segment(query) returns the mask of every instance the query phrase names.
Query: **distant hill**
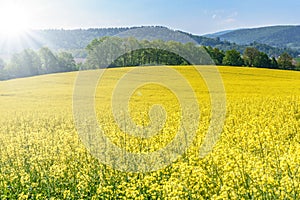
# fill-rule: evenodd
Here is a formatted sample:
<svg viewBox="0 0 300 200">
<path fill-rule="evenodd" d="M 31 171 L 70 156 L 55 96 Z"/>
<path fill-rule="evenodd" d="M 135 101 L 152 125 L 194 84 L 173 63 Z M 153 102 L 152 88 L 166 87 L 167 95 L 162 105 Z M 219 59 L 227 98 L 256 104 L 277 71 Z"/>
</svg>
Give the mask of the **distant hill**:
<svg viewBox="0 0 300 200">
<path fill-rule="evenodd" d="M 249 44 L 255 42 L 269 45 L 274 47 L 283 48 L 291 48 L 296 50 L 300 50 L 300 26 L 271 26 L 269 27 L 265 27 L 246 29 L 242 29 L 226 32 L 218 32 L 220 33 L 206 35 L 206 37 L 214 38 L 219 37 L 222 41 L 227 40 L 225 41 L 233 42 L 239 44 Z"/>
<path fill-rule="evenodd" d="M 212 38 L 195 35 L 176 30 L 172 30 L 168 28 L 160 26 L 145 26 L 143 27 L 117 28 L 99 28 L 87 29 L 65 30 L 62 29 L 58 30 L 35 30 L 28 33 L 21 41 L 21 45 L 17 45 L 18 40 L 14 42 L 15 46 L 10 48 L 0 47 L 0 54 L 4 54 L 16 52 L 26 48 L 37 49 L 46 46 L 54 50 L 66 50 L 72 53 L 77 58 L 84 58 L 86 55 L 85 48 L 93 39 L 105 36 L 134 37 L 140 40 L 144 39 L 147 40 L 153 40 L 160 39 L 166 41 L 172 40 L 184 43 L 189 42 L 195 42 L 200 45 L 216 47 L 222 50 L 236 49 L 243 52 L 246 47 L 251 46 L 255 47 L 271 56 L 277 56 L 286 51 L 296 57 L 299 53 L 295 51 L 273 47 L 269 45 L 257 43 L 254 43 L 250 45 L 242 45 L 248 42 L 241 42 L 241 45 L 226 41 L 223 41 L 226 39 Z M 236 31 L 230 32 L 226 31 L 219 34 L 220 38 L 227 35 L 235 32 Z M 0 37 L 0 44 L 4 44 L 5 42 Z M 281 47 L 285 46 L 278 46 Z"/>
<path fill-rule="evenodd" d="M 208 38 L 206 37 L 189 34 L 188 34 L 193 40 L 197 41 L 198 44 L 205 46 L 209 46 L 213 47 L 218 48 L 224 51 L 235 49 L 242 53 L 243 53 L 246 48 L 249 47 L 253 47 L 259 50 L 260 51 L 264 52 L 270 56 L 278 57 L 280 55 L 284 52 L 287 52 L 294 57 L 296 57 L 299 55 L 299 51 L 290 49 L 288 48 L 281 48 L 275 47 L 265 44 L 255 42 L 248 44 L 238 44 L 233 42 L 225 41 L 221 40 L 219 37 L 215 38 Z"/>
<path fill-rule="evenodd" d="M 205 37 L 211 38 L 215 38 L 225 34 L 229 33 L 233 31 L 236 31 L 234 30 L 224 30 L 226 31 L 222 31 L 214 33 L 203 35 Z"/>
<path fill-rule="evenodd" d="M 33 30 L 28 32 L 16 41 L 9 41 L 10 46 L 7 45 L 0 49 L 1 53 L 13 52 L 18 51 L 22 49 L 28 48 L 37 49 L 46 46 L 54 50 L 59 50 L 84 49 L 93 39 L 105 36 L 112 36 L 128 30 L 131 28 L 95 28 L 93 29 L 82 29 L 68 30 L 60 29 L 38 30 Z M 6 38 L 0 38 L 0 44 L 7 44 Z"/>
<path fill-rule="evenodd" d="M 88 29 L 66 30 L 36 30 L 31 33 L 29 33 L 30 35 L 31 42 L 27 42 L 28 46 L 36 46 L 34 47 L 48 46 L 49 48 L 57 50 L 62 49 L 66 50 L 75 49 L 84 49 L 93 39 L 106 36 L 129 37 L 134 37 L 140 40 L 147 40 L 151 41 L 159 39 L 165 41 L 175 41 L 184 43 L 191 42 L 197 42 L 202 45 L 206 44 L 210 44 L 214 45 L 217 44 L 224 43 L 215 39 L 197 36 L 198 40 L 194 41 L 193 35 L 181 31 L 175 30 L 160 26 L 144 26 L 140 27 L 120 28 L 100 28 Z"/>
</svg>

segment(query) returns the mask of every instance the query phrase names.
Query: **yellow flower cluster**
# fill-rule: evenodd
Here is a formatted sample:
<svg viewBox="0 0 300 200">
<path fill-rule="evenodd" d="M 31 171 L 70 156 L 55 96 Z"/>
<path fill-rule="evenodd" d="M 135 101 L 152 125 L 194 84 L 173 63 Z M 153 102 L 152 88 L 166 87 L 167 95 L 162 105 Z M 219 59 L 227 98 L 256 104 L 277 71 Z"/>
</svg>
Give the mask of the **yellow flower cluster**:
<svg viewBox="0 0 300 200">
<path fill-rule="evenodd" d="M 224 82 L 227 99 L 226 121 L 220 138 L 212 152 L 203 158 L 199 157 L 199 151 L 210 122 L 210 96 L 204 80 L 195 71 L 193 67 L 174 67 L 190 84 L 194 91 L 200 106 L 201 117 L 196 135 L 188 150 L 170 165 L 157 171 L 144 173 L 124 172 L 115 169 L 92 156 L 82 142 L 77 132 L 73 119 L 72 102 L 73 88 L 77 73 L 67 73 L 0 82 L 0 199 L 211 199 L 300 199 L 300 74 L 297 72 L 235 67 L 218 67 Z M 123 132 L 114 120 L 111 107 L 111 99 L 114 88 L 118 81 L 129 69 L 111 69 L 106 71 L 97 88 L 95 109 L 98 121 L 108 138 L 117 146 L 129 152 L 144 154 L 154 152 L 164 147 L 173 140 L 180 126 L 181 115 L 180 104 L 176 97 L 169 89 L 161 85 L 151 84 L 141 86 L 133 93 L 129 103 L 129 112 L 134 122 L 141 126 L 147 126 L 151 122 L 148 113 L 152 105 L 161 104 L 164 108 L 167 117 L 163 128 L 151 138 L 140 138 Z M 193 116 L 191 110 L 191 123 Z"/>
</svg>

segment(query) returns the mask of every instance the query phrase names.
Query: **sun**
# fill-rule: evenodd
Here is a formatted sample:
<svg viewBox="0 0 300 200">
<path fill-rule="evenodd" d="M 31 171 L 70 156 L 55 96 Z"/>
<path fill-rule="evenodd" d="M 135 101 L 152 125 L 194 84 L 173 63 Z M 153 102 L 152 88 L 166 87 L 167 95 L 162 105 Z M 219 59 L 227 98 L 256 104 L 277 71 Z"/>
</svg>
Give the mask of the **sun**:
<svg viewBox="0 0 300 200">
<path fill-rule="evenodd" d="M 30 12 L 27 12 L 29 11 L 25 9 L 25 7 L 20 4 L 14 3 L 14 1 L 10 1 L 12 2 L 0 3 L 0 35 L 7 37 L 16 37 L 22 34 L 28 30 L 29 28 L 29 23 L 30 19 L 29 18 Z"/>
</svg>

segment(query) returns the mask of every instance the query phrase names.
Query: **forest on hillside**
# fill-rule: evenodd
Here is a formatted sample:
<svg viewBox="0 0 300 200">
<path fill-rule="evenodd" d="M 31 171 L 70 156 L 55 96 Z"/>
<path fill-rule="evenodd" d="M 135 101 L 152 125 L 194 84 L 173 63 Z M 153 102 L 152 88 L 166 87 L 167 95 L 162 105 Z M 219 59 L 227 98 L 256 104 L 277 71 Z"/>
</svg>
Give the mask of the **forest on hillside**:
<svg viewBox="0 0 300 200">
<path fill-rule="evenodd" d="M 35 30 L 28 32 L 19 45 L 17 41 L 13 41 L 14 46 L 7 48 L 0 48 L 0 55 L 19 52 L 25 49 L 32 49 L 37 50 L 43 47 L 47 47 L 56 52 L 59 51 L 66 51 L 72 54 L 75 58 L 87 58 L 87 53 L 85 50 L 86 46 L 94 39 L 95 39 L 107 36 L 114 36 L 124 38 L 133 37 L 139 40 L 147 40 L 151 41 L 158 40 L 162 40 L 166 42 L 173 41 L 184 43 L 192 42 L 204 46 L 208 46 L 225 51 L 235 49 L 241 53 L 243 53 L 247 47 L 253 47 L 265 53 L 270 57 L 277 57 L 285 52 L 289 53 L 291 56 L 296 57 L 300 54 L 298 51 L 285 47 L 279 48 L 258 42 L 250 42 L 246 44 L 240 44 L 223 40 L 219 38 L 210 38 L 202 36 L 190 34 L 182 31 L 174 30 L 160 26 L 141 26 L 143 27 L 120 28 L 95 28 L 85 29 L 65 30 L 63 29 Z M 0 44 L 5 43 L 1 37 L 0 39 Z"/>
<path fill-rule="evenodd" d="M 248 47 L 241 53 L 235 49 L 224 51 L 218 48 L 214 48 L 210 46 L 201 46 L 191 42 L 185 43 L 171 41 L 155 40 L 151 41 L 147 40 L 141 40 L 131 37 L 127 38 L 115 37 L 109 37 L 105 36 L 94 40 L 86 46 L 87 57 L 85 63 L 76 63 L 75 59 L 71 53 L 61 51 L 56 53 L 49 48 L 44 47 L 36 51 L 29 49 L 23 50 L 22 52 L 13 54 L 9 62 L 7 64 L 0 58 L 0 79 L 3 80 L 14 78 L 62 72 L 81 70 L 106 68 L 135 66 L 178 65 L 215 65 L 238 66 L 243 66 L 267 68 L 277 69 L 300 70 L 300 65 L 286 52 L 282 53 L 279 57 L 270 57 L 265 53 L 253 47 Z"/>
<path fill-rule="evenodd" d="M 223 33 L 207 35 L 207 37 L 214 38 L 218 37 L 223 41 L 228 41 L 236 43 L 242 45 L 251 43 L 255 40 L 257 43 L 266 44 L 270 46 L 281 48 L 289 48 L 300 51 L 300 25 L 297 26 L 275 26 L 263 27 L 247 29 L 242 29 L 225 32 Z"/>
</svg>

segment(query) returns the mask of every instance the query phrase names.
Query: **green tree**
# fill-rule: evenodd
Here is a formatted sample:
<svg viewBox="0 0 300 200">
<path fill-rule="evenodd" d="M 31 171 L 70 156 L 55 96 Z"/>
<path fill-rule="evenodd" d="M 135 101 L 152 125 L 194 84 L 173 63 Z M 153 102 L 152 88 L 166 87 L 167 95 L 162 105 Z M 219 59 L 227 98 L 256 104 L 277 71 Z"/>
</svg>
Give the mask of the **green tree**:
<svg viewBox="0 0 300 200">
<path fill-rule="evenodd" d="M 138 59 L 139 55 L 135 52 L 138 52 L 135 50 L 141 48 L 141 46 L 139 42 L 136 38 L 132 37 L 128 37 L 130 38 L 125 39 L 125 41 L 128 45 L 129 46 L 129 50 L 130 52 L 128 53 L 129 59 L 128 57 L 129 62 L 129 66 L 134 66 L 138 65 Z"/>
<path fill-rule="evenodd" d="M 253 66 L 256 67 L 267 68 L 271 67 L 271 61 L 267 54 L 263 53 L 264 52 L 259 52 L 258 55 L 257 54 L 253 61 Z"/>
<path fill-rule="evenodd" d="M 223 59 L 225 56 L 224 52 L 217 48 L 213 48 L 209 46 L 207 47 L 205 47 L 205 49 L 210 56 L 213 60 L 216 65 L 221 65 L 223 61 Z"/>
<path fill-rule="evenodd" d="M 39 54 L 41 61 L 42 64 L 40 70 L 39 69 L 40 74 L 45 74 L 50 73 L 59 72 L 59 64 L 58 60 L 51 50 L 49 48 L 45 47 L 44 47 L 39 50 Z"/>
<path fill-rule="evenodd" d="M 94 40 L 88 45 L 87 50 L 88 54 L 87 59 L 85 66 L 85 68 L 91 69 L 104 68 L 111 66 L 114 62 L 119 56 L 124 54 L 130 50 L 126 41 L 123 39 L 115 37 L 105 37 L 95 40 Z M 124 60 L 124 63 L 127 63 L 127 60 Z"/>
<path fill-rule="evenodd" d="M 5 63 L 3 59 L 1 57 L 0 60 L 0 70 L 4 70 L 5 66 Z"/>
<path fill-rule="evenodd" d="M 13 77 L 20 77 L 38 75 L 39 73 L 39 69 L 41 65 L 41 62 L 39 57 L 37 53 L 32 50 L 28 49 L 21 52 L 22 53 L 13 54 L 11 58 L 10 62 L 7 68 L 9 74 Z"/>
<path fill-rule="evenodd" d="M 195 44 L 189 43 L 184 44 L 177 42 L 165 42 L 161 40 L 147 41 L 146 40 L 140 41 L 134 38 L 126 38 L 107 37 L 92 41 L 87 48 L 88 55 L 86 63 L 86 68 L 92 69 L 106 67 L 136 66 L 141 65 L 160 65 L 164 64 L 171 65 L 178 65 L 189 64 L 189 62 L 180 56 L 182 56 L 194 61 L 195 63 L 199 63 L 199 55 L 198 51 L 200 50 Z"/>
<path fill-rule="evenodd" d="M 187 53 L 183 48 L 183 47 L 182 43 L 174 41 L 169 41 L 164 45 L 166 46 L 165 49 L 169 52 L 173 52 L 174 54 L 174 56 L 168 56 L 169 54 L 164 55 L 167 56 L 167 63 L 174 65 L 179 62 L 180 58 L 181 57 L 177 55 L 181 55 L 185 56 Z M 196 64 L 195 62 L 197 61 L 193 60 L 190 62 L 194 62 L 194 64 Z M 190 46 L 192 44 L 187 44 L 187 46 Z M 199 60 L 199 58 L 196 59 Z M 178 56 L 175 56 L 176 55 Z"/>
<path fill-rule="evenodd" d="M 258 58 L 260 55 L 260 50 L 259 52 L 256 48 L 252 47 L 247 47 L 244 52 L 243 55 L 244 60 L 245 64 L 246 65 L 252 67 L 260 67 L 256 64 L 259 62 Z"/>
<path fill-rule="evenodd" d="M 293 69 L 296 67 L 294 66 L 293 65 L 293 57 L 289 55 L 289 54 L 285 52 L 286 53 L 281 54 L 279 58 L 278 57 L 278 62 L 279 68 L 284 69 Z"/>
<path fill-rule="evenodd" d="M 109 36 L 105 36 L 103 37 L 94 39 L 87 45 L 86 49 L 88 52 L 89 53 L 90 53 L 95 50 L 96 47 L 104 41 L 109 38 L 110 38 Z"/>
<path fill-rule="evenodd" d="M 223 65 L 234 66 L 241 66 L 245 63 L 244 62 L 241 56 L 240 52 L 236 51 L 238 50 L 232 49 L 234 50 L 230 50 L 226 51 L 225 55 L 222 62 Z"/>
<path fill-rule="evenodd" d="M 214 61 L 216 65 L 221 65 L 224 57 L 225 57 L 225 56 L 224 52 L 217 48 L 214 48 L 213 50 L 213 54 L 212 58 Z"/>
<path fill-rule="evenodd" d="M 63 52 L 61 52 L 57 54 L 58 63 L 59 67 L 59 71 L 61 72 L 65 72 L 72 71 L 76 70 L 76 64 L 74 58 L 71 53 Z"/>
<path fill-rule="evenodd" d="M 274 69 L 278 69 L 278 63 L 275 57 L 272 57 L 271 62 L 270 68 Z"/>
<path fill-rule="evenodd" d="M 6 64 L 5 64 L 4 60 L 0 58 L 0 80 L 8 79 L 7 78 L 7 77 L 5 69 Z"/>
</svg>

